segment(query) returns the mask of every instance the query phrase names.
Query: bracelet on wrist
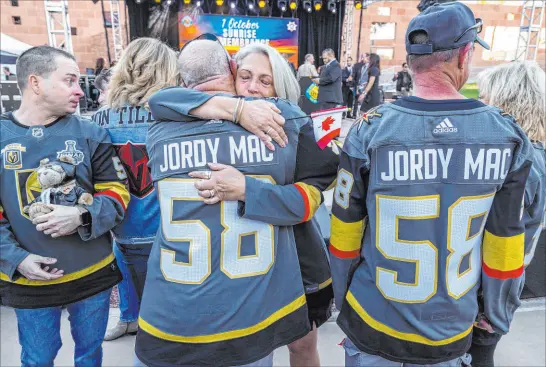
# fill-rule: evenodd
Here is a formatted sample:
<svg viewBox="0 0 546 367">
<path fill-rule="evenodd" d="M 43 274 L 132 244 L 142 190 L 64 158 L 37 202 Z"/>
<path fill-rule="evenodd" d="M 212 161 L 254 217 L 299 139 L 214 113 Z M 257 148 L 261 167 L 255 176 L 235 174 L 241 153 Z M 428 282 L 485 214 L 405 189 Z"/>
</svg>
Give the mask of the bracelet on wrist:
<svg viewBox="0 0 546 367">
<path fill-rule="evenodd" d="M 241 105 L 242 98 L 238 98 L 237 101 L 236 106 L 233 113 L 232 121 L 237 124 L 237 116 L 238 110 L 240 107 L 240 103 Z"/>
</svg>

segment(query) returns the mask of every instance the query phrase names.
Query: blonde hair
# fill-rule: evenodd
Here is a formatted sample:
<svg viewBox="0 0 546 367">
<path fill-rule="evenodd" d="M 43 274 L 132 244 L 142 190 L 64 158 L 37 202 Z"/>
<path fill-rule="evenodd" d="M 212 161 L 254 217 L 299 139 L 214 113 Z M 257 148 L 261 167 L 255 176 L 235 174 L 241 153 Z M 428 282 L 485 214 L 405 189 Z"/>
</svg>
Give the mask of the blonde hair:
<svg viewBox="0 0 546 367">
<path fill-rule="evenodd" d="M 522 62 L 516 61 L 506 64 L 500 65 L 484 71 L 478 75 L 478 84 L 481 98 L 486 100 L 489 104 L 500 108 L 514 117 L 531 140 L 544 142 L 546 138 L 545 128 L 546 100 L 546 88 L 544 82 L 546 75 L 536 62 L 526 61 Z"/>
<path fill-rule="evenodd" d="M 108 105 L 113 108 L 120 108 L 126 105 L 137 106 L 146 106 L 151 95 L 163 88 L 179 85 L 180 77 L 176 54 L 173 50 L 159 40 L 150 38 L 140 38 L 131 42 L 124 51 L 120 59 L 114 68 L 112 78 L 109 86 Z"/>
<path fill-rule="evenodd" d="M 256 43 L 244 47 L 234 56 L 238 67 L 240 67 L 244 59 L 248 56 L 252 54 L 260 53 L 264 55 L 269 59 L 271 66 L 275 91 L 278 97 L 297 103 L 300 96 L 300 89 L 299 84 L 295 76 L 287 62 L 276 49 L 267 45 Z"/>
</svg>

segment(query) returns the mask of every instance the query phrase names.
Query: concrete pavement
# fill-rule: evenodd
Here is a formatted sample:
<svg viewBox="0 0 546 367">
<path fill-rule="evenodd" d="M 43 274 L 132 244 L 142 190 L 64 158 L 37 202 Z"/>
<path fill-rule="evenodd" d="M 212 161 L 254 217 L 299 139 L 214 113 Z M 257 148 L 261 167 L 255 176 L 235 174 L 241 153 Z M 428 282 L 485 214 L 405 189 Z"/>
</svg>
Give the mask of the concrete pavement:
<svg viewBox="0 0 546 367">
<path fill-rule="evenodd" d="M 495 357 L 497 367 L 546 366 L 545 346 L 546 342 L 545 337 L 546 329 L 545 300 L 542 299 L 525 303 L 517 313 L 510 333 L 502 338 Z M 0 366 L 10 367 L 19 365 L 20 347 L 18 342 L 16 316 L 13 310 L 4 307 L 0 308 Z M 343 350 L 338 344 L 343 339 L 344 335 L 334 322 L 329 322 L 319 329 L 319 349 L 322 366 L 344 366 L 344 355 Z M 127 367 L 132 366 L 135 336 L 127 336 L 117 340 L 104 343 L 104 359 L 103 366 L 108 367 Z M 68 320 L 68 313 L 64 310 L 61 325 L 61 333 L 64 344 L 61 349 L 55 362 L 57 366 L 72 366 L 74 346 L 71 336 Z M 277 349 L 275 353 L 274 366 L 289 366 L 289 357 L 287 347 Z M 119 309 L 111 309 L 110 313 L 109 326 L 113 325 L 119 320 Z"/>
</svg>

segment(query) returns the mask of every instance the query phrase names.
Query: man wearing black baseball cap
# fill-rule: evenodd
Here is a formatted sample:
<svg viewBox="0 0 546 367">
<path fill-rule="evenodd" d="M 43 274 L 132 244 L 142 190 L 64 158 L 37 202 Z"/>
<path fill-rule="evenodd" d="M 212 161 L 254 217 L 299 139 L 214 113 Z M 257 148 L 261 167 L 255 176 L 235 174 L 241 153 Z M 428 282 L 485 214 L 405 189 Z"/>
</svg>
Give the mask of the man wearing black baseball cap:
<svg viewBox="0 0 546 367">
<path fill-rule="evenodd" d="M 459 93 L 469 76 L 475 43 L 488 47 L 478 36 L 483 25 L 466 5 L 456 2 L 431 5 L 410 22 L 406 35 L 407 61 L 413 75 L 415 96 L 405 97 L 370 111 L 350 129 L 341 154 L 333 206 L 330 243 L 331 265 L 336 305 L 341 309 L 337 322 L 348 338 L 343 342 L 347 366 L 409 366 L 420 365 L 450 367 L 469 365 L 471 358 L 468 353 L 474 324 L 479 313 L 479 326 L 493 333 L 506 334 L 519 303 L 519 291 L 523 287 L 524 229 L 520 216 L 525 184 L 533 160 L 532 145 L 510 115 Z M 483 308 L 478 308 L 478 292 L 483 292 Z"/>
</svg>

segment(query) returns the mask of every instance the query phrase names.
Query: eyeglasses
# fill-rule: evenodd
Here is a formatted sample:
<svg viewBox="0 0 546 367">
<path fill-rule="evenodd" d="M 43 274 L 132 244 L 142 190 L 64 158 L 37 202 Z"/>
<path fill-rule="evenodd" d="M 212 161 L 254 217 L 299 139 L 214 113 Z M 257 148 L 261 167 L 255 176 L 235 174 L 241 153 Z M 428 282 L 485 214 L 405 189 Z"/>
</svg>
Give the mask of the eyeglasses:
<svg viewBox="0 0 546 367">
<path fill-rule="evenodd" d="M 459 41 L 465 34 L 474 29 L 478 30 L 476 34 L 480 34 L 482 32 L 483 26 L 483 22 L 481 18 L 476 18 L 476 23 L 474 26 L 470 27 L 463 32 L 459 37 L 455 39 L 455 43 Z"/>
<path fill-rule="evenodd" d="M 204 33 L 193 39 L 184 44 L 184 46 L 180 49 L 179 54 L 179 55 L 183 52 L 184 48 L 188 46 L 191 42 L 198 40 L 208 40 L 218 42 L 220 45 L 225 51 L 227 63 L 228 66 L 231 70 L 231 62 L 229 54 L 220 41 L 216 35 L 209 33 Z"/>
</svg>

